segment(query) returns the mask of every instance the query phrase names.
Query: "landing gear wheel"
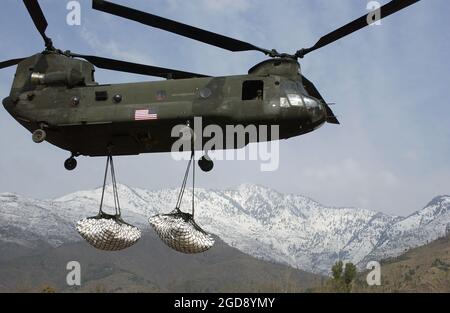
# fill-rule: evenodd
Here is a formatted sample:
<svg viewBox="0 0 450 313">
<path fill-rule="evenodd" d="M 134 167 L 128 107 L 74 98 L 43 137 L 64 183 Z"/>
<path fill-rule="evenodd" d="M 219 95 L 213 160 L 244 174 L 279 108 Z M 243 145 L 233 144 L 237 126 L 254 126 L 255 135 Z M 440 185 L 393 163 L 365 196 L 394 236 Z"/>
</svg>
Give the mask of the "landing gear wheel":
<svg viewBox="0 0 450 313">
<path fill-rule="evenodd" d="M 46 132 L 42 129 L 38 129 L 33 132 L 32 137 L 33 142 L 38 143 L 42 143 L 46 138 Z"/>
<path fill-rule="evenodd" d="M 72 157 L 68 159 L 64 162 L 64 167 L 65 165 L 66 170 L 70 171 L 74 170 L 77 166 L 77 160 L 73 157 Z"/>
<path fill-rule="evenodd" d="M 198 164 L 202 171 L 206 172 L 210 172 L 213 169 L 214 165 L 213 161 L 207 156 L 203 156 L 198 162 Z"/>
</svg>

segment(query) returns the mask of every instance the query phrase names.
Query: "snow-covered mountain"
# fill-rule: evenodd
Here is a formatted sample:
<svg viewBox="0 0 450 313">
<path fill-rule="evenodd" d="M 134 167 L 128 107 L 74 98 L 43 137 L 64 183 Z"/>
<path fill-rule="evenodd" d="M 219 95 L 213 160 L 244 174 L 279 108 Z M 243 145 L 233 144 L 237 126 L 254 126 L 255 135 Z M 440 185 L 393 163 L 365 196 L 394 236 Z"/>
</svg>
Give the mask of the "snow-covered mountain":
<svg viewBox="0 0 450 313">
<path fill-rule="evenodd" d="M 406 218 L 387 215 L 363 209 L 353 208 L 329 208 L 303 196 L 282 194 L 268 188 L 245 183 L 236 189 L 224 191 L 197 189 L 195 194 L 196 206 L 196 220 L 204 229 L 218 236 L 228 244 L 250 255 L 272 261 L 288 264 L 297 268 L 316 273 L 328 273 L 331 266 L 338 259 L 355 262 L 363 266 L 368 261 L 399 255 L 409 248 L 425 244 L 444 235 L 450 227 L 450 196 L 437 197 L 423 209 Z M 29 247 L 44 242 L 56 247 L 64 243 L 82 240 L 74 228 L 76 221 L 87 216 L 94 216 L 98 211 L 101 189 L 82 191 L 52 200 L 35 200 L 8 193 L 0 194 L 0 241 Z M 144 229 L 149 228 L 147 220 L 152 215 L 169 212 L 174 209 L 179 190 L 173 189 L 150 191 L 119 185 L 119 193 L 123 216 L 125 220 Z M 183 211 L 190 211 L 191 207 L 189 200 L 192 195 L 187 189 L 182 207 Z M 112 211 L 113 201 L 110 187 L 108 187 L 106 201 L 107 208 Z"/>
</svg>

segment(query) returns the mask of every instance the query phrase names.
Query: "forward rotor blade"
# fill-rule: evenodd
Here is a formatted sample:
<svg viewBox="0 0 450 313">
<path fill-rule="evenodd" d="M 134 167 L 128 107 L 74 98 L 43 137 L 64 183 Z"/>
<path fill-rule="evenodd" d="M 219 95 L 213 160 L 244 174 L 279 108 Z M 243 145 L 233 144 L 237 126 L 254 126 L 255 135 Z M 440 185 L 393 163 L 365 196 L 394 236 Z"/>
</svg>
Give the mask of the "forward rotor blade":
<svg viewBox="0 0 450 313">
<path fill-rule="evenodd" d="M 228 37 L 178 22 L 134 9 L 106 1 L 102 0 L 93 0 L 93 8 L 100 11 L 108 13 L 138 22 L 143 24 L 170 32 L 214 46 L 234 52 L 243 51 L 259 51 L 268 55 L 273 52 L 256 46 L 249 43 Z"/>
<path fill-rule="evenodd" d="M 37 29 L 41 35 L 44 40 L 45 44 L 47 48 L 52 48 L 52 43 L 51 39 L 47 37 L 45 33 L 48 26 L 48 23 L 38 2 L 38 0 L 23 0 L 24 3 Z"/>
<path fill-rule="evenodd" d="M 307 54 L 318 49 L 323 47 L 340 39 L 361 29 L 369 25 L 369 18 L 373 12 L 372 12 L 367 15 L 365 15 L 320 38 L 318 42 L 312 47 L 305 49 L 299 50 L 295 56 L 302 58 Z M 393 0 L 388 3 L 380 8 L 380 19 L 385 18 L 399 11 L 420 1 L 421 0 Z"/>
<path fill-rule="evenodd" d="M 0 62 L 0 69 L 6 68 L 11 66 L 16 65 L 21 62 L 21 61 L 25 59 L 24 58 L 20 58 L 16 59 L 13 59 L 2 62 Z"/>
<path fill-rule="evenodd" d="M 336 124 L 339 125 L 340 123 L 336 116 L 334 114 L 332 110 L 323 98 L 313 83 L 304 76 L 302 76 L 302 79 L 303 85 L 308 93 L 308 94 L 317 99 L 322 101 L 325 106 L 327 114 L 327 122 L 332 124 Z"/>
<path fill-rule="evenodd" d="M 208 76 L 200 74 L 193 73 L 158 67 L 134 63 L 111 59 L 96 56 L 75 54 L 71 54 L 71 56 L 85 59 L 93 64 L 94 66 L 105 69 L 151 76 L 160 77 L 168 79 L 180 79 L 193 78 L 208 77 Z"/>
</svg>

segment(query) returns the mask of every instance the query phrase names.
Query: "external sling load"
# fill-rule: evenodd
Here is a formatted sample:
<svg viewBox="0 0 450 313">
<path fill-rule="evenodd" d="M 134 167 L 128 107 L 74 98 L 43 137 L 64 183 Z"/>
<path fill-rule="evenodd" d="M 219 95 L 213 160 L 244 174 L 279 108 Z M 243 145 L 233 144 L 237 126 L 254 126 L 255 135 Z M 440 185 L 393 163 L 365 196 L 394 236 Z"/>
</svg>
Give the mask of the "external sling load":
<svg viewBox="0 0 450 313">
<path fill-rule="evenodd" d="M 185 189 L 190 168 L 194 160 L 194 151 L 193 151 L 190 158 L 175 209 L 171 213 L 162 215 L 157 215 L 150 218 L 149 222 L 159 236 L 166 245 L 175 250 L 182 253 L 189 254 L 201 253 L 210 249 L 214 244 L 214 238 L 195 223 L 194 214 L 195 213 L 194 204 L 195 174 L 195 163 L 193 166 L 193 180 L 192 203 L 192 214 L 182 212 L 180 208 Z"/>
<path fill-rule="evenodd" d="M 77 230 L 80 234 L 89 244 L 98 249 L 106 251 L 119 251 L 130 247 L 136 243 L 141 237 L 141 232 L 138 228 L 123 221 L 121 217 L 121 213 L 114 167 L 112 156 L 109 156 L 107 160 L 99 212 L 97 216 L 84 219 L 77 223 Z M 115 215 L 106 214 L 103 210 L 103 205 L 109 166 L 111 169 L 111 174 L 115 211 Z"/>
</svg>

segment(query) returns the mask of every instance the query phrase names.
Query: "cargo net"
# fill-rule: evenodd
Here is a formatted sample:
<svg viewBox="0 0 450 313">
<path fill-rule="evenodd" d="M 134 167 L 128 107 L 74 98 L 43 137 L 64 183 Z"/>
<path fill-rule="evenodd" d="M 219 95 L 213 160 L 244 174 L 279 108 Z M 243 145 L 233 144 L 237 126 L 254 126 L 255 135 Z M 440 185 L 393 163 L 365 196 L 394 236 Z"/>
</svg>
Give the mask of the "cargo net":
<svg viewBox="0 0 450 313">
<path fill-rule="evenodd" d="M 161 215 L 157 215 L 149 219 L 149 222 L 164 243 L 171 248 L 181 253 L 190 254 L 201 253 L 210 249 L 214 244 L 214 238 L 195 223 L 193 215 L 181 212 L 178 208 L 169 214 Z"/>
<path fill-rule="evenodd" d="M 82 220 L 77 223 L 77 230 L 84 239 L 91 245 L 99 250 L 110 251 L 119 251 L 133 246 L 141 237 L 141 232 L 137 227 L 127 224 L 119 217 L 115 215 L 108 215 L 103 213 L 95 217 L 87 218 Z"/>
<path fill-rule="evenodd" d="M 205 231 L 195 222 L 194 217 L 195 210 L 194 209 L 195 171 L 195 163 L 193 167 L 193 179 L 192 202 L 192 214 L 182 212 L 179 208 L 181 204 L 184 193 L 191 164 L 193 163 L 194 157 L 194 153 L 193 151 L 188 165 L 177 202 L 175 210 L 168 214 L 157 215 L 150 218 L 149 222 L 159 236 L 166 245 L 175 250 L 182 253 L 189 254 L 201 253 L 206 251 L 213 247 L 215 241 L 211 235 Z"/>
<path fill-rule="evenodd" d="M 113 162 L 112 157 L 109 155 L 107 162 L 101 200 L 99 214 L 94 217 L 85 218 L 77 223 L 77 230 L 82 237 L 91 245 L 97 249 L 107 251 L 119 251 L 133 246 L 141 237 L 141 231 L 136 227 L 125 222 L 121 217 L 121 213 Z M 115 215 L 110 215 L 103 212 L 103 204 L 105 192 L 107 176 L 109 167 L 111 167 L 111 171 L 115 211 Z"/>
</svg>

